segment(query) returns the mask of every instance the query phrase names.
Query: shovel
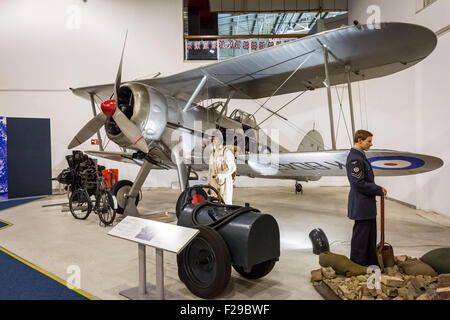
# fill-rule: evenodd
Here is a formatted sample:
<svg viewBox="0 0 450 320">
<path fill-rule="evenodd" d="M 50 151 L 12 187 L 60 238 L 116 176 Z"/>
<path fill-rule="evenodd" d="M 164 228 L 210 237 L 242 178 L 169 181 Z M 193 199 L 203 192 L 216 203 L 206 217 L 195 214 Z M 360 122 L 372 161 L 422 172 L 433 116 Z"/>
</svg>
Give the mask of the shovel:
<svg viewBox="0 0 450 320">
<path fill-rule="evenodd" d="M 385 267 L 393 267 L 395 264 L 393 248 L 389 243 L 385 243 L 384 224 L 385 219 L 384 218 L 384 196 L 381 196 L 381 201 L 380 205 L 381 209 L 381 219 L 380 223 L 381 235 L 380 243 L 377 246 L 377 254 L 378 260 L 381 270 L 384 270 Z"/>
</svg>

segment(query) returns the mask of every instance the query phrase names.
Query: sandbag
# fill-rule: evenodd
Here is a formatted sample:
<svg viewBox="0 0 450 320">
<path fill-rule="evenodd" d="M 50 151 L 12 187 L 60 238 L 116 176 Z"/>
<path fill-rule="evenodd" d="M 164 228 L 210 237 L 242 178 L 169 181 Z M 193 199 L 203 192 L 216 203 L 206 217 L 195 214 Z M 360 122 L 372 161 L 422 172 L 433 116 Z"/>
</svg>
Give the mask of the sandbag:
<svg viewBox="0 0 450 320">
<path fill-rule="evenodd" d="M 439 248 L 441 249 L 436 249 L 429 252 L 423 255 L 420 259 L 423 262 L 429 265 L 439 274 L 445 274 L 450 273 L 450 248 Z"/>
<path fill-rule="evenodd" d="M 410 261 L 400 262 L 399 261 L 398 265 L 401 271 L 406 274 L 415 276 L 420 275 L 427 275 L 435 277 L 437 274 L 435 270 L 429 265 L 419 260 L 408 260 Z"/>
<path fill-rule="evenodd" d="M 319 264 L 323 267 L 331 267 L 335 270 L 337 274 L 344 275 L 348 277 L 367 274 L 367 267 L 359 265 L 355 263 L 344 255 L 335 254 L 330 252 L 324 252 L 319 255 Z"/>
</svg>

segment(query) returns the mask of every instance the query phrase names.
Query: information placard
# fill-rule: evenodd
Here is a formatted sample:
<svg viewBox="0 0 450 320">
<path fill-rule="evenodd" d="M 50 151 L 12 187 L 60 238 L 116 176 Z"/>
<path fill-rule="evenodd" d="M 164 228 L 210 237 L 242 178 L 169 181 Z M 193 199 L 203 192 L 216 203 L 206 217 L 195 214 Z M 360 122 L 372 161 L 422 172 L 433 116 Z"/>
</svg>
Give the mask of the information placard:
<svg viewBox="0 0 450 320">
<path fill-rule="evenodd" d="M 177 254 L 183 250 L 187 243 L 198 234 L 200 230 L 165 223 L 149 220 L 131 216 L 127 216 L 112 229 L 108 233 L 109 235 L 128 240 L 167 251 L 172 252 Z"/>
</svg>

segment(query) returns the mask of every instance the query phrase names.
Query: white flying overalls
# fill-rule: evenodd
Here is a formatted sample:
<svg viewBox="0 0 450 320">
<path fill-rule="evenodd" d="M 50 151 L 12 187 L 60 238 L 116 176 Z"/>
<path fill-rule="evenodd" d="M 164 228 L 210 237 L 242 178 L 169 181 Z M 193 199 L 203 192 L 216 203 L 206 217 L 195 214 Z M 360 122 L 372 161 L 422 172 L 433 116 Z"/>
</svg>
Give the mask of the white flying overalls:
<svg viewBox="0 0 450 320">
<path fill-rule="evenodd" d="M 213 149 L 210 156 L 209 167 L 209 182 L 213 187 L 217 188 L 225 204 L 232 205 L 233 187 L 233 174 L 236 170 L 235 158 L 233 153 L 228 147 L 224 147 L 221 145 L 214 148 Z"/>
</svg>

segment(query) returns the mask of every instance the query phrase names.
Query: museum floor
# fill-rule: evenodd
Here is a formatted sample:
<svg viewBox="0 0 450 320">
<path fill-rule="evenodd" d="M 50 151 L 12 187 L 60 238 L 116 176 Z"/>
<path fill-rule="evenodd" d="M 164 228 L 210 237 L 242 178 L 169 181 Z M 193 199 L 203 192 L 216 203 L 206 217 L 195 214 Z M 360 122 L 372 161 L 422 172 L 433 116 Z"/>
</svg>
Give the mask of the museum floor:
<svg viewBox="0 0 450 320">
<path fill-rule="evenodd" d="M 118 292 L 138 285 L 138 252 L 136 244 L 106 235 L 112 227 L 101 227 L 97 216 L 92 213 L 86 221 L 74 219 L 69 212 L 61 212 L 61 207 L 41 207 L 44 205 L 68 201 L 65 195 L 54 195 L 0 212 L 0 219 L 10 222 L 12 226 L 0 230 L 0 246 L 25 259 L 61 279 L 68 279 L 71 265 L 79 266 L 81 271 L 81 290 L 101 299 L 124 299 Z M 313 255 L 308 234 L 314 228 L 319 227 L 324 230 L 330 242 L 332 252 L 349 255 L 351 234 L 353 224 L 346 216 L 348 187 L 310 187 L 306 185 L 303 195 L 295 195 L 293 188 L 282 187 L 260 188 L 235 188 L 235 204 L 242 205 L 246 202 L 266 213 L 272 214 L 278 220 L 281 236 L 281 256 L 274 269 L 267 277 L 257 280 L 246 280 L 233 270 L 229 287 L 218 299 L 322 299 L 310 283 L 310 271 L 319 268 L 318 257 Z M 445 223 L 450 219 L 441 217 L 440 224 L 431 220 L 438 215 L 413 209 L 393 201 L 386 201 L 386 241 L 392 244 L 396 255 L 406 254 L 417 258 L 430 250 L 450 244 L 450 224 Z M 139 207 L 142 213 L 164 211 L 173 211 L 179 191 L 170 189 L 151 189 L 144 192 L 144 198 Z M 165 253 L 165 290 L 187 299 L 196 299 L 178 278 L 175 254 Z M 155 250 L 147 247 L 147 281 L 155 285 Z"/>
</svg>

